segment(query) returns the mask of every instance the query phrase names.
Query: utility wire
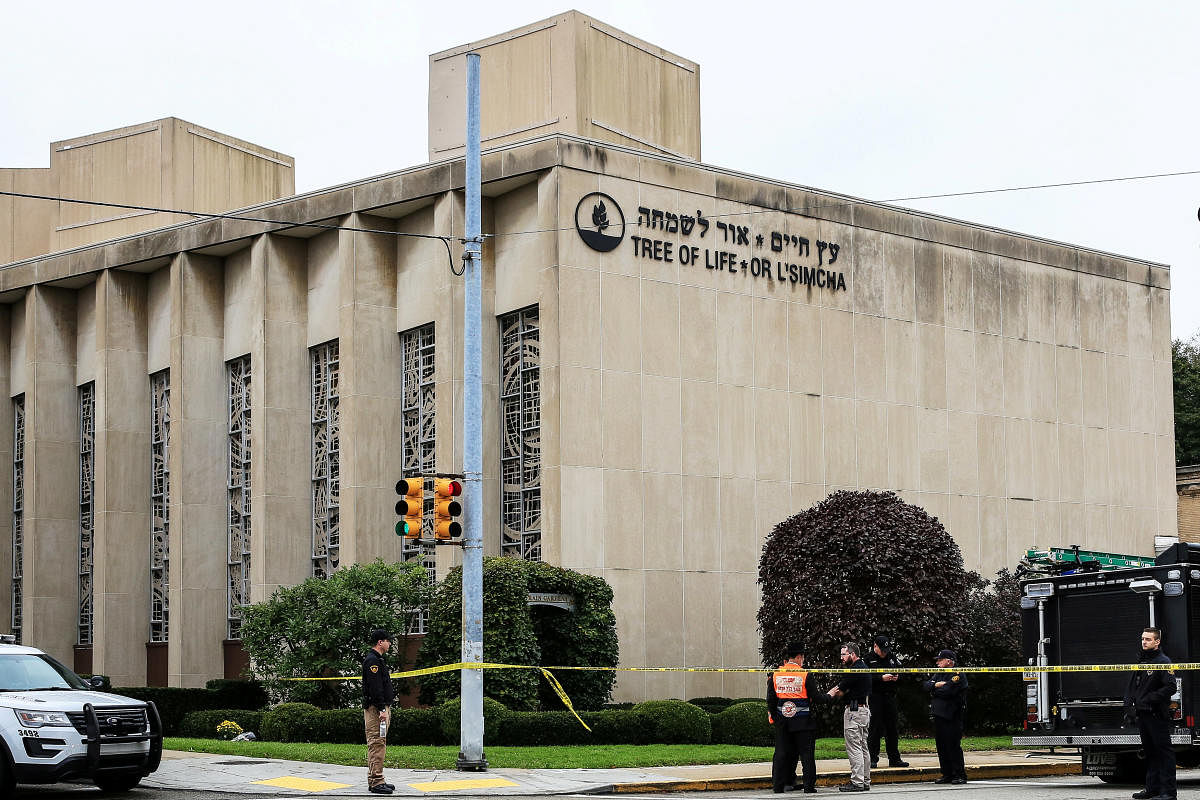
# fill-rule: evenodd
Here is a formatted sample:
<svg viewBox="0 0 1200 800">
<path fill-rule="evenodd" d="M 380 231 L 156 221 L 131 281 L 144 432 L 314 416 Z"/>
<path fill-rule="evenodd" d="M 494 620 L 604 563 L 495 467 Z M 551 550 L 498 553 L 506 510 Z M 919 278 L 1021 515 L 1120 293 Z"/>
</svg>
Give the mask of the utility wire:
<svg viewBox="0 0 1200 800">
<path fill-rule="evenodd" d="M 1037 190 L 1200 175 L 1200 170 L 1182 171 L 1027 185 L 899 197 L 878 200 L 850 199 L 816 205 L 773 209 L 761 209 L 712 215 L 709 219 L 772 213 L 806 213 L 820 209 L 879 203 L 897 203 L 937 199 L 943 199 Z M 4 196 L 174 214 L 187 216 L 255 222 L 282 226 L 286 228 L 304 227 L 439 240 L 446 244 L 449 254 L 449 243 L 455 237 L 354 227 L 308 222 L 292 222 L 234 214 L 225 214 L 160 208 L 155 207 L 4 191 L 0 191 L 0 196 Z M 569 231 L 575 228 L 571 226 L 485 234 L 485 238 Z"/>
<path fill-rule="evenodd" d="M 705 219 L 713 219 L 771 213 L 797 213 L 804 214 L 821 209 L 843 207 L 864 204 L 890 204 L 923 200 L 952 198 L 1035 190 L 1103 184 L 1196 175 L 1200 175 L 1200 170 L 1184 171 L 1039 184 L 891 198 L 879 200 L 861 199 L 849 199 L 835 202 L 775 209 L 762 209 L 711 215 Z M 487 234 L 494 237 L 556 232 L 573 230 L 573 227 L 554 228 Z"/>
<path fill-rule="evenodd" d="M 294 222 L 234 214 L 228 214 L 171 209 L 122 203 L 88 200 L 6 191 L 0 190 L 0 196 L 68 203 L 181 215 L 210 219 L 221 219 L 261 223 L 282 226 L 274 230 L 282 230 L 305 227 L 331 230 L 389 235 L 399 237 L 420 238 L 441 241 L 445 246 L 452 273 L 454 272 L 453 259 L 450 249 L 451 237 L 437 235 L 354 227 L 312 222 Z"/>
</svg>

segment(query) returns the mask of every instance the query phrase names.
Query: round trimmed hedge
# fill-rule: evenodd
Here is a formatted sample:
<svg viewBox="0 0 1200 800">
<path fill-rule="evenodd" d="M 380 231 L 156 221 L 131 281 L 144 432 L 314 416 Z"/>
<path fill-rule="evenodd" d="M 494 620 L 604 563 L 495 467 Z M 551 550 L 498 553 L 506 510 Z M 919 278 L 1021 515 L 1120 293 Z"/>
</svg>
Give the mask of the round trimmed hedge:
<svg viewBox="0 0 1200 800">
<path fill-rule="evenodd" d="M 705 744 L 710 742 L 712 731 L 710 715 L 699 707 L 681 700 L 659 700 L 639 703 L 632 710 L 640 716 L 646 727 L 651 741 L 658 743 L 688 743 Z"/>
<path fill-rule="evenodd" d="M 770 746 L 774 744 L 774 735 L 773 726 L 769 723 L 765 701 L 756 700 L 736 703 L 711 718 L 712 726 L 712 742 L 716 744 L 730 744 L 750 746 Z"/>
</svg>

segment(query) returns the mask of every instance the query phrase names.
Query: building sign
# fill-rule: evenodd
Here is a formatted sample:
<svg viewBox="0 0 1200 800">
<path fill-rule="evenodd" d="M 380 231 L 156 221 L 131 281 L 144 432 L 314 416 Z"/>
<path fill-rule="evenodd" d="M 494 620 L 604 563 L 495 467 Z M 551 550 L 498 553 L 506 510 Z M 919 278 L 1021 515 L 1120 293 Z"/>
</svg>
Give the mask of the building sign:
<svg viewBox="0 0 1200 800">
<path fill-rule="evenodd" d="M 623 241 L 625 230 L 625 219 L 620 207 L 612 197 L 603 193 L 595 192 L 584 196 L 577 205 L 575 212 L 575 224 L 580 237 L 589 247 L 600 252 L 608 252 L 613 250 Z"/>
<path fill-rule="evenodd" d="M 639 206 L 637 224 L 640 235 L 628 236 L 633 257 L 696 267 L 733 276 L 829 290 L 833 292 L 848 290 L 844 273 L 835 267 L 842 249 L 840 244 L 772 230 L 754 230 L 752 226 L 705 218 L 700 209 L 693 215 Z M 609 252 L 621 245 L 625 232 L 625 216 L 612 196 L 596 192 L 582 197 L 575 211 L 576 228 L 584 242 L 597 251 Z"/>
<path fill-rule="evenodd" d="M 528 594 L 528 606 L 548 606 L 574 612 L 575 608 L 575 599 L 573 595 L 558 593 L 542 593 L 532 592 Z"/>
</svg>

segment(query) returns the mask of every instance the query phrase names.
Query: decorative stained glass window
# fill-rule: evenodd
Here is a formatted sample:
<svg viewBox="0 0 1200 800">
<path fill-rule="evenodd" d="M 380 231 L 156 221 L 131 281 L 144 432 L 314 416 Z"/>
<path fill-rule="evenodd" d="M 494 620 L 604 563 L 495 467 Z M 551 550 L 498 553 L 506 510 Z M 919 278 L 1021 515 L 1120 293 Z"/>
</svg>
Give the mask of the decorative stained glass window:
<svg viewBox="0 0 1200 800">
<path fill-rule="evenodd" d="M 79 441 L 79 536 L 78 561 L 78 645 L 87 646 L 93 644 L 93 609 L 94 605 L 93 576 L 94 514 L 94 488 L 95 383 L 89 382 L 78 387 Z"/>
<path fill-rule="evenodd" d="M 240 639 L 242 607 L 250 602 L 251 571 L 251 362 L 249 355 L 227 362 L 228 406 L 229 416 L 228 433 L 228 613 L 227 636 L 230 640 Z"/>
<path fill-rule="evenodd" d="M 500 320 L 500 391 L 502 439 L 501 446 L 501 554 L 534 561 L 541 561 L 540 358 L 538 307 L 534 306 L 502 316 Z"/>
<path fill-rule="evenodd" d="M 14 410 L 13 487 L 12 573 L 11 594 L 11 629 L 17 643 L 22 642 L 23 604 L 23 523 L 25 416 L 25 399 L 23 394 L 13 398 Z"/>
<path fill-rule="evenodd" d="M 435 441 L 436 437 L 434 359 L 434 325 L 430 323 L 401 333 L 402 359 L 402 450 L 403 474 L 432 476 L 435 472 Z M 421 563 L 427 571 L 432 584 L 436 578 L 436 546 L 422 542 L 403 539 L 402 556 L 405 561 Z M 426 481 L 425 512 L 423 518 L 422 539 L 433 539 L 432 479 Z M 411 633 L 426 633 L 429 613 L 423 608 L 421 613 L 412 617 Z"/>
<path fill-rule="evenodd" d="M 340 515 L 339 508 L 340 486 L 340 422 L 338 381 L 339 377 L 339 343 L 335 340 L 310 349 L 311 407 L 312 551 L 312 575 L 326 578 L 338 567 L 340 560 Z"/>
<path fill-rule="evenodd" d="M 150 375 L 151 409 L 151 465 L 150 618 L 149 641 L 154 642 L 169 642 L 169 511 L 170 497 L 169 474 L 169 454 L 171 417 L 170 404 L 170 370 L 163 370 Z"/>
</svg>

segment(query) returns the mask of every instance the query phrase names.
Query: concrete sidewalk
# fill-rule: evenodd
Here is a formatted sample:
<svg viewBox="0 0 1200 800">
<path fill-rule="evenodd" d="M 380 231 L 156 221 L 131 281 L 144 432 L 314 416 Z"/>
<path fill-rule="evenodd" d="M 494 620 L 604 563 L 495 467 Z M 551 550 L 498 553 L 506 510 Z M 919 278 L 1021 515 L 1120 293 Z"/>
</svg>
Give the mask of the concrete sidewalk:
<svg viewBox="0 0 1200 800">
<path fill-rule="evenodd" d="M 474 794 L 511 795 L 636 793 L 738 789 L 770 791 L 770 763 L 720 765 L 629 769 L 496 769 L 483 773 L 467 773 L 450 770 L 385 770 L 385 779 L 396 786 L 395 796 Z M 143 785 L 169 789 L 190 789 L 236 794 L 368 796 L 365 768 L 302 762 L 166 751 L 160 769 L 143 781 Z M 966 752 L 969 779 L 1080 774 L 1079 756 L 1011 751 Z M 872 771 L 872 784 L 931 781 L 940 776 L 934 754 L 905 755 L 911 765 L 906 768 L 881 768 Z M 820 793 L 848 780 L 848 763 L 843 759 L 817 761 Z"/>
</svg>

